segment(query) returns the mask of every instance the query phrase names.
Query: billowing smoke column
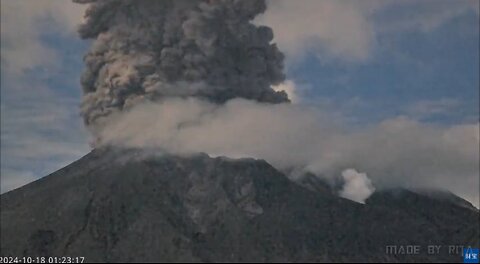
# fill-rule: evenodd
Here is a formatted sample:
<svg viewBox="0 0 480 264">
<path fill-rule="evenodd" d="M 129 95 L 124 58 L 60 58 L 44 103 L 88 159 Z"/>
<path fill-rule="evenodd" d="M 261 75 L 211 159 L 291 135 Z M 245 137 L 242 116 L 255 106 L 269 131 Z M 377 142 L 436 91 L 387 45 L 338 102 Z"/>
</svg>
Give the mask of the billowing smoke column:
<svg viewBox="0 0 480 264">
<path fill-rule="evenodd" d="M 269 27 L 252 25 L 251 20 L 266 9 L 265 1 L 257 0 L 106 0 L 73 0 L 78 3 L 89 3 L 84 22 L 78 31 L 83 39 L 94 39 L 93 45 L 84 58 L 86 69 L 81 79 L 84 95 L 82 106 L 82 115 L 87 126 L 92 130 L 105 117 L 146 101 L 158 101 L 168 97 L 195 97 L 205 99 L 214 103 L 222 103 L 233 98 L 242 98 L 273 103 L 288 102 L 288 96 L 283 92 L 276 92 L 270 87 L 283 81 L 283 55 L 271 41 L 274 35 Z"/>
</svg>

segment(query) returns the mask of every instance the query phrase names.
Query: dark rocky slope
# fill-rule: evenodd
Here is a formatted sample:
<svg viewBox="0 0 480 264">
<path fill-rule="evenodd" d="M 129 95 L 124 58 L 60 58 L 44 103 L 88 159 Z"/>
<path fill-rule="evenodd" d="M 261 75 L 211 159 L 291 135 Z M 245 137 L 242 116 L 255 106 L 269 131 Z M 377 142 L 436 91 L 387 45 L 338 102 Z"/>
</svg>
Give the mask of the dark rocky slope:
<svg viewBox="0 0 480 264">
<path fill-rule="evenodd" d="M 417 261 L 461 261 L 461 256 L 447 253 L 447 245 L 467 245 L 479 247 L 479 215 L 478 210 L 405 190 L 375 193 L 364 205 L 337 197 L 321 185 L 307 188 L 289 181 L 284 175 L 262 160 L 213 158 L 201 154 L 188 157 L 151 155 L 139 150 L 114 150 L 107 148 L 93 151 L 81 159 L 50 175 L 16 190 L 1 195 L 1 256 L 85 256 L 87 261 L 127 261 L 249 262 L 288 262 L 359 261 L 364 262 Z M 386 254 L 386 245 L 413 245 L 425 246 L 431 244 L 444 246 L 440 254 L 428 255 L 422 247 L 420 255 Z"/>
</svg>

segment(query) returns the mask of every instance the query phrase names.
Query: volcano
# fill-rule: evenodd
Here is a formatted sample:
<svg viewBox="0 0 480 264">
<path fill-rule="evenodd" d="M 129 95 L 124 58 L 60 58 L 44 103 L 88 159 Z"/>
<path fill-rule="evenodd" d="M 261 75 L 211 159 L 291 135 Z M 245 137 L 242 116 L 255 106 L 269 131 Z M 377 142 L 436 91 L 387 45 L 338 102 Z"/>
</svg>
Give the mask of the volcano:
<svg viewBox="0 0 480 264">
<path fill-rule="evenodd" d="M 461 261 L 461 247 L 477 248 L 479 244 L 479 211 L 464 200 L 451 194 L 445 195 L 417 192 L 404 189 L 377 191 L 363 205 L 338 197 L 321 181 L 311 175 L 295 183 L 263 160 L 245 159 L 214 158 L 204 154 L 178 156 L 147 150 L 104 147 L 92 151 L 81 159 L 43 178 L 17 189 L 1 195 L 1 256 L 82 256 L 88 262 L 255 262 L 376 262 Z M 432 245 L 440 246 L 438 252 L 431 253 L 427 250 Z M 407 251 L 413 246 L 418 247 L 418 252 Z"/>
</svg>

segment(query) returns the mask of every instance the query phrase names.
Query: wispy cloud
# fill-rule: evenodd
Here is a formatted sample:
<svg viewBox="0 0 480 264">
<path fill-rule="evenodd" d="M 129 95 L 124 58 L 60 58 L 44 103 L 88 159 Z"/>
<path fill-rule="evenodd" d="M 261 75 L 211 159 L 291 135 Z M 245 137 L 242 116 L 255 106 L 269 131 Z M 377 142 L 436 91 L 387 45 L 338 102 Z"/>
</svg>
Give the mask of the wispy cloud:
<svg viewBox="0 0 480 264">
<path fill-rule="evenodd" d="M 391 1 L 389 5 L 385 8 L 388 13 L 388 19 L 385 17 L 380 18 L 383 23 L 378 23 L 376 26 L 377 31 L 382 32 L 395 32 L 408 30 L 415 31 L 429 32 L 435 30 L 455 18 L 470 12 L 479 14 L 479 0 L 460 0 L 456 1 L 440 0 L 432 0 L 418 1 L 408 0 L 406 1 Z"/>
<path fill-rule="evenodd" d="M 11 76 L 21 74 L 26 70 L 38 67 L 49 68 L 53 70 L 60 68 L 58 55 L 55 50 L 47 45 L 42 41 L 42 35 L 45 31 L 54 32 L 58 34 L 74 34 L 77 25 L 82 19 L 85 7 L 81 5 L 76 5 L 68 1 L 45 0 L 25 1 L 10 1 L 1 1 L 1 31 L 2 37 L 1 44 L 1 51 L 2 71 Z"/>
<path fill-rule="evenodd" d="M 443 98 L 435 100 L 423 100 L 415 102 L 411 104 L 407 105 L 405 111 L 407 115 L 418 120 L 422 120 L 440 116 L 447 116 L 456 110 L 461 106 L 461 102 L 459 100 L 450 98 Z"/>
<path fill-rule="evenodd" d="M 305 56 L 308 51 L 327 57 L 338 58 L 351 61 L 365 60 L 369 56 L 370 50 L 374 44 L 374 29 L 367 18 L 377 6 L 378 2 L 364 1 L 360 5 L 358 1 L 319 1 L 311 0 L 295 1 L 279 0 L 281 1 L 268 1 L 269 7 L 264 15 L 258 19 L 258 23 L 268 25 L 273 28 L 275 35 L 274 41 L 278 43 L 280 49 L 286 53 L 290 60 Z"/>
<path fill-rule="evenodd" d="M 322 61 L 333 59 L 350 62 L 363 62 L 369 59 L 377 44 L 379 34 L 387 32 L 395 32 L 408 30 L 428 32 L 434 30 L 454 18 L 469 12 L 479 13 L 478 1 L 472 0 L 447 1 L 443 0 L 435 1 L 428 0 L 424 1 L 397 1 L 391 0 L 381 1 L 373 0 L 357 1 L 347 0 L 343 1 L 325 0 L 320 1 L 314 0 L 291 1 L 287 0 L 271 0 L 265 14 L 256 21 L 261 24 L 266 24 L 273 28 L 275 35 L 275 39 L 281 50 L 285 52 L 290 62 L 295 62 L 303 59 L 307 54 L 311 53 L 321 57 Z"/>
<path fill-rule="evenodd" d="M 82 126 L 78 111 L 79 100 L 66 92 L 66 87 L 56 87 L 48 80 L 56 79 L 58 83 L 73 85 L 71 79 L 78 80 L 80 72 L 73 75 L 67 70 L 74 66 L 65 63 L 65 58 L 61 56 L 58 49 L 49 45 L 44 39 L 47 34 L 74 38 L 76 25 L 82 18 L 83 8 L 68 1 L 37 0 L 35 1 L 1 1 L 1 69 L 2 73 L 1 88 L 1 154 L 0 179 L 2 193 L 18 187 L 54 171 L 64 166 L 88 152 L 87 134 Z"/>
<path fill-rule="evenodd" d="M 27 93 L 10 91 L 7 102 L 2 97 L 1 117 L 1 191 L 4 192 L 22 185 L 37 178 L 41 177 L 60 168 L 88 152 L 89 148 L 87 141 L 88 136 L 82 125 L 75 106 L 78 102 L 55 94 L 47 87 L 37 84 L 30 84 L 36 86 Z"/>
</svg>

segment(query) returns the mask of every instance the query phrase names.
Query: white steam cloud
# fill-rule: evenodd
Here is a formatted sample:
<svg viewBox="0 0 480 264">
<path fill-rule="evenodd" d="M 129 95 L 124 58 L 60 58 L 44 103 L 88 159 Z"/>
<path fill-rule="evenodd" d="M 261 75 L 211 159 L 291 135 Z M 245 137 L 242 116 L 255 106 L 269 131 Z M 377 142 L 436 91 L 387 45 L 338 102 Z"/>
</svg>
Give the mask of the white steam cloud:
<svg viewBox="0 0 480 264">
<path fill-rule="evenodd" d="M 280 170 L 295 171 L 289 176 L 294 178 L 303 172 L 311 172 L 326 179 L 333 179 L 345 168 L 355 168 L 360 171 L 366 171 L 377 188 L 401 186 L 411 188 L 444 189 L 448 187 L 450 191 L 461 195 L 478 206 L 479 166 L 479 124 L 467 124 L 445 127 L 422 123 L 402 117 L 386 120 L 378 124 L 366 125 L 362 127 L 352 127 L 333 118 L 323 111 L 298 105 L 286 104 L 269 104 L 239 99 L 230 100 L 226 104 L 218 105 L 192 98 L 190 99 L 169 99 L 161 102 L 140 104 L 130 110 L 113 116 L 100 133 L 101 143 L 143 148 L 154 147 L 173 153 L 205 152 L 213 156 L 222 155 L 235 158 L 244 157 L 253 157 L 265 160 Z"/>
<path fill-rule="evenodd" d="M 375 189 L 370 180 L 365 173 L 360 173 L 353 169 L 347 169 L 342 172 L 342 176 L 345 183 L 344 184 L 342 189 L 339 193 L 341 197 L 364 204 L 366 199 L 375 191 Z"/>
</svg>

